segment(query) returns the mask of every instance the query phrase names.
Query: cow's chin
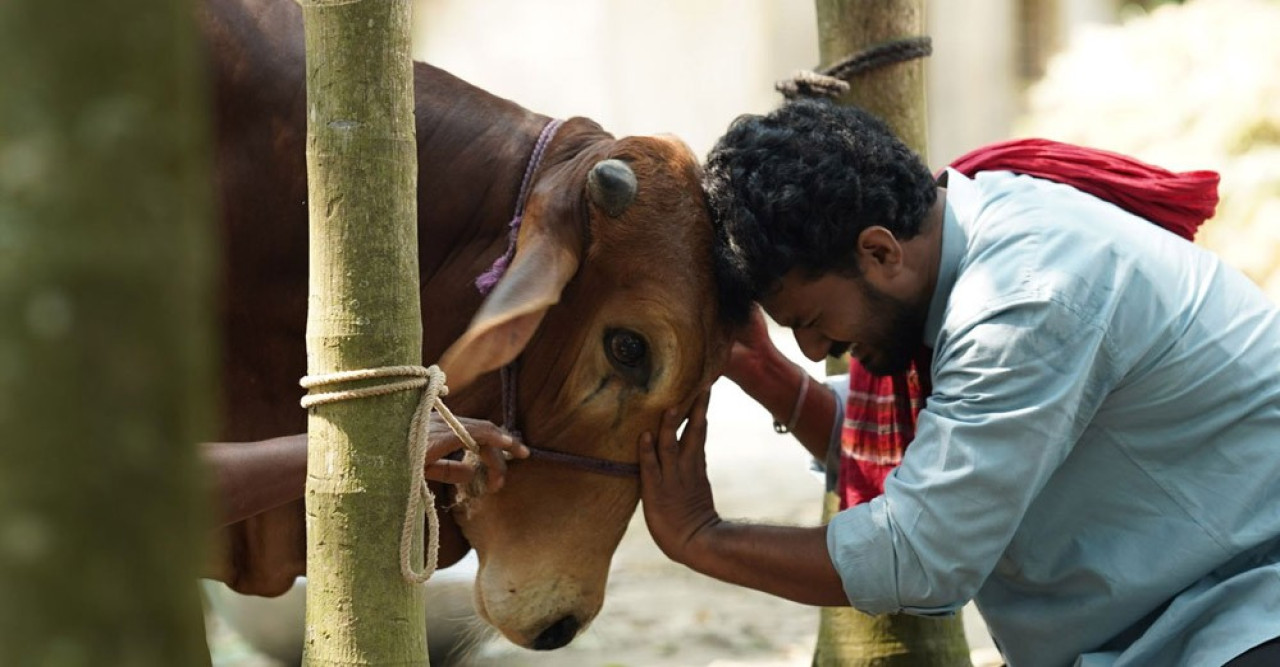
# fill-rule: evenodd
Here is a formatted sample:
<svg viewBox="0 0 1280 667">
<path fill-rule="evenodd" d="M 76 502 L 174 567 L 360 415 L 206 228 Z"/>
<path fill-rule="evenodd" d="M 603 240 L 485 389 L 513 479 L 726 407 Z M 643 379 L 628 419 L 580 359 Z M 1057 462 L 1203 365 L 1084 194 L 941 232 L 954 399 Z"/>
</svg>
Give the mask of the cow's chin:
<svg viewBox="0 0 1280 667">
<path fill-rule="evenodd" d="M 602 608 L 610 562 L 638 502 L 638 484 L 634 481 L 588 474 L 577 470 L 552 468 L 538 476 L 508 475 L 508 484 L 500 492 L 471 499 L 454 509 L 455 518 L 476 552 L 478 563 L 474 595 L 477 614 L 518 646 L 536 650 L 553 650 L 567 645 L 588 626 Z M 544 482 L 556 491 L 553 495 L 531 481 Z"/>
<path fill-rule="evenodd" d="M 541 572 L 514 562 L 515 567 L 504 567 L 496 563 L 481 564 L 475 585 L 475 606 L 479 616 L 496 628 L 512 643 L 532 650 L 553 650 L 567 645 L 590 624 L 602 606 L 608 565 L 607 560 L 598 573 L 582 572 L 582 563 L 576 563 L 574 576 L 570 577 L 554 572 Z"/>
</svg>

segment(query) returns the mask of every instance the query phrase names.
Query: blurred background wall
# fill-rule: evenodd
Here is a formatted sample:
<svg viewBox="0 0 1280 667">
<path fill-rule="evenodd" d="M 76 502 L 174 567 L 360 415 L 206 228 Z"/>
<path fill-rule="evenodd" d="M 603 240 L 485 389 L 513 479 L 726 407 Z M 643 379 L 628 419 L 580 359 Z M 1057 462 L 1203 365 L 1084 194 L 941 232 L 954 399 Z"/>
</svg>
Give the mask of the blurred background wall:
<svg viewBox="0 0 1280 667">
<path fill-rule="evenodd" d="M 491 91 L 546 114 L 591 116 L 616 134 L 671 132 L 683 138 L 702 157 L 737 114 L 766 112 L 781 101 L 772 84 L 797 69 L 817 66 L 817 40 L 813 2 L 798 0 L 420 0 L 417 9 L 417 56 Z M 928 62 L 932 161 L 938 164 L 981 143 L 1008 136 L 1019 113 L 1025 87 L 1040 77 L 1049 58 L 1085 26 L 1115 22 L 1126 4 L 1112 0 L 928 0 L 927 17 L 936 52 Z"/>
<path fill-rule="evenodd" d="M 1036 135 L 1125 152 L 1175 169 L 1215 168 L 1225 175 L 1221 213 L 1199 239 L 1280 298 L 1280 162 L 1271 151 L 1280 144 L 1279 46 L 1280 8 L 1276 0 L 926 0 L 928 31 L 934 41 L 934 56 L 928 60 L 929 162 L 935 169 L 978 145 L 1010 137 Z M 702 157 L 737 114 L 767 112 L 781 101 L 772 84 L 795 70 L 819 65 L 813 2 L 801 0 L 421 0 L 416 7 L 416 55 L 490 91 L 547 115 L 588 115 L 616 134 L 674 133 Z"/>
</svg>

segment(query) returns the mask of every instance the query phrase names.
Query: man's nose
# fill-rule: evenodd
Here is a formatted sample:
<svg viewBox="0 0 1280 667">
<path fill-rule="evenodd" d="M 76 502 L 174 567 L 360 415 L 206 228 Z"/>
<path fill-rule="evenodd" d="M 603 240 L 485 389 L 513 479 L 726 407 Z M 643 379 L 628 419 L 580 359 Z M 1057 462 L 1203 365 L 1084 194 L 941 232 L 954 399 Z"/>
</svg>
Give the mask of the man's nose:
<svg viewBox="0 0 1280 667">
<path fill-rule="evenodd" d="M 798 328 L 793 330 L 794 337 L 802 353 L 807 358 L 813 361 L 822 361 L 831 347 L 832 341 L 816 330 L 807 328 Z"/>
</svg>

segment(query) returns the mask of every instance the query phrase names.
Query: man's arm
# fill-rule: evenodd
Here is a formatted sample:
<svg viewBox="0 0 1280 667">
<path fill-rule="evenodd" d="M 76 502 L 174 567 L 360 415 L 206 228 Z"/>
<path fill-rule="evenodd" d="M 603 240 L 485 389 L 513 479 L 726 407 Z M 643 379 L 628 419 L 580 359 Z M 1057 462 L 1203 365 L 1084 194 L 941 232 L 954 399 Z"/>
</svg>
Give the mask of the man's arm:
<svg viewBox="0 0 1280 667">
<path fill-rule="evenodd" d="M 849 606 L 841 581 L 828 554 L 825 526 L 803 527 L 746 524 L 736 522 L 720 521 L 707 527 L 696 536 L 683 560 L 676 559 L 696 571 L 729 583 L 754 589 L 804 604 L 819 606 Z"/>
<path fill-rule="evenodd" d="M 646 433 L 640 440 L 640 458 L 645 518 L 656 543 L 668 557 L 708 576 L 807 604 L 829 606 L 848 606 L 842 584 L 827 552 L 825 527 L 793 527 L 746 524 L 722 521 L 715 510 L 705 466 L 706 411 L 710 393 L 704 393 L 695 404 L 681 438 L 677 439 L 676 432 L 680 419 L 674 412 L 666 412 L 657 436 Z"/>
<path fill-rule="evenodd" d="M 750 396 L 765 408 L 779 423 L 788 424 L 793 419 L 796 425 L 791 434 L 819 461 L 826 461 L 832 438 L 833 425 L 843 407 L 835 394 L 820 381 L 803 382 L 808 373 L 784 356 L 773 344 L 768 335 L 763 313 L 756 307 L 748 325 L 743 329 L 734 345 L 729 363 L 725 370 L 725 377 L 736 383 Z"/>
</svg>

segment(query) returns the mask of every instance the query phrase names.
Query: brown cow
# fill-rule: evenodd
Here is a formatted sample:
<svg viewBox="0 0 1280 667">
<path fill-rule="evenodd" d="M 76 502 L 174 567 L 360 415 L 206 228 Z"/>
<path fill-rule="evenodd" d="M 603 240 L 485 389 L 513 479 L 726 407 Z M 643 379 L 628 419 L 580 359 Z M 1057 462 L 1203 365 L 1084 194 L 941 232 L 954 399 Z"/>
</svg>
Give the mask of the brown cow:
<svg viewBox="0 0 1280 667">
<path fill-rule="evenodd" d="M 526 440 L 535 447 L 622 462 L 635 462 L 638 434 L 657 425 L 662 408 L 689 405 L 698 389 L 711 381 L 727 355 L 729 334 L 716 315 L 710 256 L 713 232 L 699 184 L 697 160 L 681 142 L 662 137 L 614 138 L 587 118 L 568 119 L 552 140 L 533 182 L 512 267 L 485 300 L 472 282 L 506 251 L 508 228 L 527 161 L 548 118 L 486 93 L 424 63 L 415 67 L 421 293 L 425 329 L 423 357 L 430 364 L 453 346 L 446 361 L 452 387 L 448 402 L 458 414 L 503 423 L 498 368 L 521 356 L 516 412 Z M 306 430 L 298 379 L 304 374 L 308 255 L 305 156 L 305 62 L 300 9 L 290 0 L 205 0 L 204 24 L 215 85 L 217 182 L 225 269 L 221 282 L 223 440 L 258 441 Z M 536 648 L 562 647 L 593 619 L 602 604 L 609 562 L 639 499 L 637 480 L 604 476 L 542 460 L 514 462 L 503 490 L 452 509 L 448 489 L 441 489 L 442 566 L 475 547 L 480 563 L 475 598 L 479 612 L 516 644 Z M 242 593 L 280 595 L 305 569 L 301 500 L 229 526 L 216 566 L 217 576 Z M 598 183 L 613 173 L 595 166 L 607 159 L 621 160 L 634 176 L 634 196 L 611 197 Z"/>
</svg>

